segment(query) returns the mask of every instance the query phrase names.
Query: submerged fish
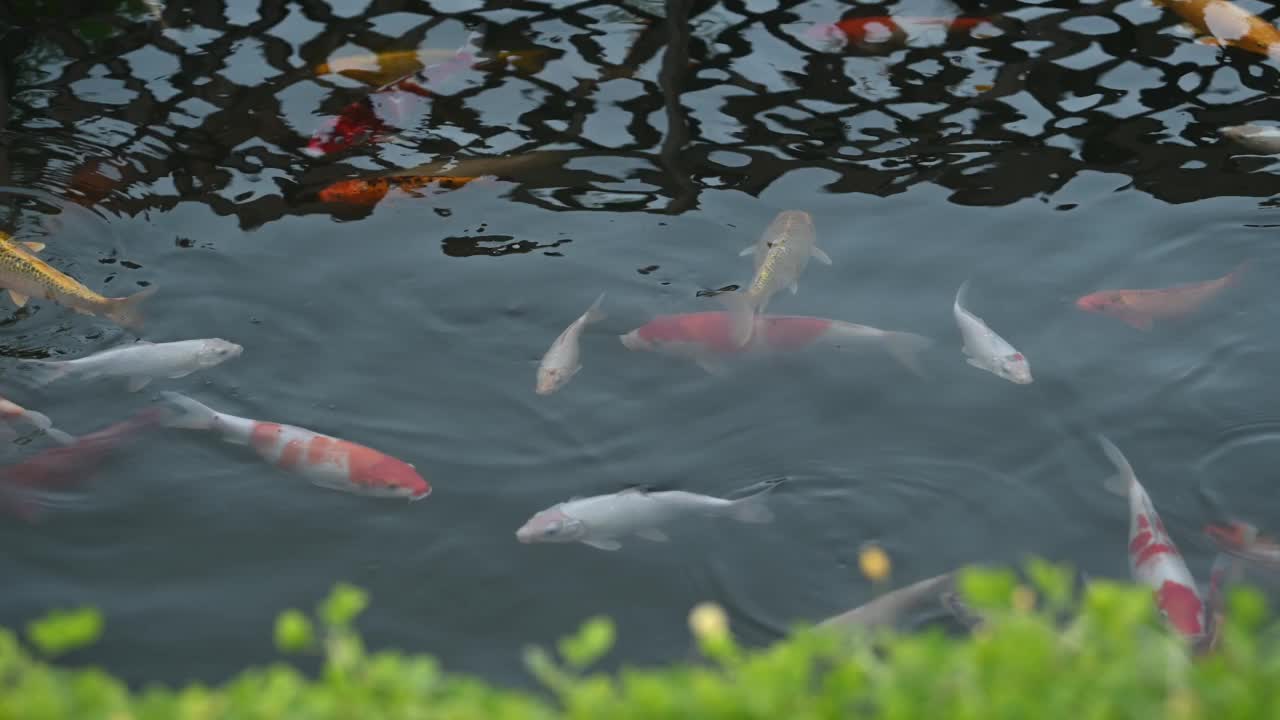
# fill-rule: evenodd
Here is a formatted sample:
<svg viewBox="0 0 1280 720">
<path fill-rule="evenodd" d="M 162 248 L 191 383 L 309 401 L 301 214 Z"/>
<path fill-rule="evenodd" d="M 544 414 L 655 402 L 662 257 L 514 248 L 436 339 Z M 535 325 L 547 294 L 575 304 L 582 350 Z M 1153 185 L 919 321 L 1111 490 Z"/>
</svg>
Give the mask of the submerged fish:
<svg viewBox="0 0 1280 720">
<path fill-rule="evenodd" d="M 817 627 L 824 628 L 871 628 L 894 625 L 905 615 L 926 606 L 942 603 L 946 594 L 955 589 L 955 572 L 947 572 L 883 594 L 860 606 L 822 621 Z"/>
<path fill-rule="evenodd" d="M 32 252 L 44 248 L 41 243 L 17 243 L 6 233 L 0 231 L 0 287 L 6 288 L 12 301 L 21 308 L 30 298 L 47 299 L 82 314 L 102 316 L 128 329 L 137 330 L 142 326 L 141 303 L 157 291 L 153 286 L 125 298 L 111 298 L 102 296 L 36 257 Z"/>
<path fill-rule="evenodd" d="M 43 431 L 58 442 L 64 444 L 70 443 L 73 439 L 70 435 L 53 427 L 52 421 L 42 413 L 24 408 L 6 398 L 0 397 L 0 419 L 4 419 L 4 424 L 0 426 L 0 437 L 13 438 L 16 434 L 10 426 L 11 423 L 21 420 L 34 427 Z"/>
<path fill-rule="evenodd" d="M 944 28 L 946 32 L 964 32 L 992 21 L 988 18 L 978 17 L 954 17 L 864 16 L 844 19 L 832 24 L 820 24 L 812 27 L 805 33 L 808 37 L 822 41 L 841 41 L 859 46 L 874 45 L 900 46 L 906 44 L 910 30 L 934 27 Z"/>
<path fill-rule="evenodd" d="M 646 492 L 635 488 L 616 493 L 585 498 L 575 498 L 537 513 L 516 531 L 516 536 L 520 543 L 558 543 L 579 542 L 603 550 L 618 550 L 622 546 L 618 538 L 634 535 L 651 541 L 664 542 L 670 540 L 661 527 L 680 517 L 690 515 L 727 515 L 742 522 L 763 523 L 772 521 L 772 514 L 762 501 L 770 488 L 736 500 L 730 500 L 681 491 Z"/>
<path fill-rule="evenodd" d="M 434 185 L 444 190 L 455 189 L 480 178 L 473 177 L 423 175 L 399 175 L 360 179 L 353 179 L 338 181 L 319 191 L 318 196 L 323 202 L 370 206 L 375 205 L 385 197 L 391 189 L 398 189 L 410 195 L 421 197 L 416 191 Z"/>
<path fill-rule="evenodd" d="M 241 356 L 243 346 L 218 338 L 160 343 L 141 341 L 72 360 L 63 361 L 23 360 L 28 364 L 35 365 L 43 375 L 40 383 L 45 384 L 69 375 L 76 375 L 84 379 L 107 377 L 128 378 L 128 390 L 136 393 L 156 378 L 180 378 L 202 369 L 213 367 L 223 362 Z"/>
<path fill-rule="evenodd" d="M 1210 35 L 1218 44 L 1238 48 L 1276 60 L 1280 59 L 1280 31 L 1273 25 L 1227 0 L 1157 0 L 1158 4 L 1166 6 L 1199 31 Z"/>
<path fill-rule="evenodd" d="M 985 322 L 963 307 L 968 284 L 967 280 L 959 287 L 953 306 L 953 312 L 964 341 L 962 351 L 968 358 L 967 363 L 1017 384 L 1030 384 L 1033 380 L 1027 359 L 1009 343 L 987 326 Z"/>
<path fill-rule="evenodd" d="M 1226 618 L 1225 596 L 1227 587 L 1238 582 L 1241 574 L 1240 559 L 1224 553 L 1220 553 L 1216 555 L 1210 571 L 1210 578 L 1205 600 L 1208 625 L 1206 633 L 1196 647 L 1198 652 L 1214 652 L 1221 643 L 1222 632 Z"/>
<path fill-rule="evenodd" d="M 432 97 L 431 86 L 470 68 L 476 59 L 468 52 L 460 51 L 451 59 L 382 86 L 365 97 L 346 106 L 337 116 L 326 121 L 315 132 L 302 152 L 317 157 L 348 149 L 364 142 L 380 140 L 388 134 L 405 128 L 412 110 L 422 105 L 424 99 Z"/>
<path fill-rule="evenodd" d="M 70 442 L 66 446 L 44 450 L 17 464 L 0 469 L 0 504 L 27 521 L 34 521 L 40 513 L 40 505 L 31 493 L 69 489 L 85 483 L 109 453 L 142 432 L 158 425 L 169 413 L 163 408 L 152 406 L 139 412 L 132 417 L 76 439 L 67 438 Z"/>
<path fill-rule="evenodd" d="M 1075 304 L 1080 310 L 1110 315 L 1139 330 L 1150 330 L 1156 320 L 1168 320 L 1187 316 L 1215 297 L 1224 289 L 1238 285 L 1248 265 L 1247 261 L 1226 275 L 1215 280 L 1157 289 L 1129 289 L 1100 291 L 1079 298 Z"/>
<path fill-rule="evenodd" d="M 721 356 L 751 352 L 781 352 L 813 347 L 877 346 L 882 348 L 911 371 L 923 376 L 918 354 L 933 343 L 930 339 L 913 333 L 892 331 L 830 319 L 800 316 L 759 315 L 750 340 L 745 346 L 736 345 L 732 334 L 730 314 L 723 312 L 704 312 L 655 317 L 644 325 L 620 337 L 623 346 L 636 351 L 654 351 L 692 359 L 710 372 L 720 372 Z"/>
<path fill-rule="evenodd" d="M 1220 551 L 1273 571 L 1280 570 L 1280 544 L 1273 539 L 1261 537 L 1257 528 L 1251 524 L 1240 521 L 1234 521 L 1223 524 L 1212 524 L 1205 526 L 1204 531 Z"/>
<path fill-rule="evenodd" d="M 1119 495 L 1127 494 L 1131 518 L 1128 551 L 1131 573 L 1134 580 L 1148 585 L 1154 590 L 1157 604 L 1171 626 L 1184 637 L 1197 641 L 1205 632 L 1205 606 L 1196 588 L 1194 579 L 1164 526 L 1151 500 L 1127 460 L 1118 448 L 1107 438 L 1099 436 L 1101 446 L 1118 471 L 1118 475 L 1108 482 L 1108 488 Z"/>
<path fill-rule="evenodd" d="M 601 293 L 589 308 L 560 334 L 542 358 L 537 373 L 536 394 L 541 395 L 549 395 L 565 385 L 581 369 L 579 341 L 581 334 L 587 325 L 605 319 L 605 313 L 599 309 L 605 294 Z"/>
<path fill-rule="evenodd" d="M 320 487 L 375 497 L 422 499 L 430 494 L 431 486 L 410 464 L 365 446 L 294 426 L 258 421 L 217 412 L 185 395 L 164 391 L 163 396 L 183 410 L 183 414 L 166 420 L 168 426 L 201 430 L 212 430 L 228 442 L 250 446 L 263 459 L 284 470 L 299 474 Z"/>
<path fill-rule="evenodd" d="M 1220 129 L 1222 135 L 1248 149 L 1265 154 L 1280 154 L 1280 128 L 1250 124 L 1234 126 L 1227 126 Z"/>
<path fill-rule="evenodd" d="M 348 56 L 332 58 L 327 62 L 315 68 L 316 75 L 339 74 L 371 85 L 382 86 L 405 77 L 421 70 L 431 61 L 444 61 L 456 56 L 456 50 L 425 48 L 414 50 L 401 50 Z"/>
<path fill-rule="evenodd" d="M 812 256 L 828 266 L 833 262 L 816 244 L 816 232 L 810 215 L 805 211 L 787 210 L 778 214 L 756 243 L 742 251 L 739 255 L 754 255 L 755 274 L 748 288 L 744 292 L 720 294 L 715 297 L 728 307 L 732 320 L 732 338 L 737 345 L 743 346 L 750 340 L 754 327 L 754 316 L 764 312 L 772 296 L 784 288 L 789 288 L 793 294 L 798 293 L 798 281 Z"/>
</svg>

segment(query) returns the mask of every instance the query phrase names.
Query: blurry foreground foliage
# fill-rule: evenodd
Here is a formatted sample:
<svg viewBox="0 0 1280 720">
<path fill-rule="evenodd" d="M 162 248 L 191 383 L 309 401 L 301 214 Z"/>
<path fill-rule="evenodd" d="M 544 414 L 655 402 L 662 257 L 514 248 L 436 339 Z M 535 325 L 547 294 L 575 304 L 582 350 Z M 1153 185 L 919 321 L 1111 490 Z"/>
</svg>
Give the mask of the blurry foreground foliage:
<svg viewBox="0 0 1280 720">
<path fill-rule="evenodd" d="M 282 651 L 320 653 L 325 661 L 317 678 L 307 677 L 286 663 L 245 671 L 222 686 L 132 691 L 100 670 L 67 670 L 37 659 L 14 633 L 0 630 L 0 718 L 28 720 L 276 718 L 458 718 L 531 720 L 541 718 L 758 718 L 765 719 L 850 718 L 1097 719 L 1280 718 L 1280 654 L 1259 595 L 1243 589 L 1232 594 L 1220 652 L 1193 659 L 1183 642 L 1165 630 L 1153 611 L 1150 591 L 1133 586 L 1093 582 L 1073 614 L 1069 574 L 1041 563 L 1033 569 L 1034 587 L 1019 586 L 1011 572 L 969 571 L 962 580 L 965 596 L 988 620 L 972 637 L 954 637 L 938 632 L 868 637 L 803 629 L 771 647 L 754 651 L 740 647 L 722 610 L 708 603 L 696 608 L 689 621 L 706 661 L 657 669 L 625 669 L 613 675 L 589 670 L 614 643 L 614 626 L 604 618 L 590 619 L 578 634 L 560 642 L 556 654 L 538 648 L 527 651 L 528 669 L 548 691 L 540 694 L 502 689 L 472 678 L 444 673 L 432 658 L 389 652 L 367 653 L 352 623 L 369 601 L 363 591 L 340 585 L 312 618 L 294 609 L 279 616 L 275 639 Z M 102 626 L 96 612 L 83 610 L 53 615 L 28 627 L 27 639 L 42 656 L 52 656 L 92 640 Z"/>
</svg>

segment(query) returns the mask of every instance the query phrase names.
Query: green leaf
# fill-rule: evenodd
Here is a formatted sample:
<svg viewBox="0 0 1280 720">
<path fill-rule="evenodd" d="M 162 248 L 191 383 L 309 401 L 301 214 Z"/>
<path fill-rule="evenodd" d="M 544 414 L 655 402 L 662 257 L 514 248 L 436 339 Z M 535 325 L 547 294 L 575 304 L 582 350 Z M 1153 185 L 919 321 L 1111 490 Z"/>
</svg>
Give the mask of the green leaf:
<svg viewBox="0 0 1280 720">
<path fill-rule="evenodd" d="M 330 595 L 324 602 L 320 609 L 320 617 L 327 625 L 337 628 L 345 628 L 367 607 L 369 600 L 368 594 L 360 588 L 344 583 L 340 583 L 335 586 Z"/>
<path fill-rule="evenodd" d="M 1258 592 L 1250 588 L 1233 588 L 1228 595 L 1228 605 L 1227 616 L 1235 626 L 1248 631 L 1255 631 L 1259 629 L 1267 616 L 1267 606 L 1264 597 Z"/>
<path fill-rule="evenodd" d="M 1034 585 L 1046 599 L 1051 607 L 1056 609 L 1065 607 L 1071 599 L 1072 581 L 1072 572 L 1068 567 L 1055 565 L 1046 561 L 1037 558 L 1031 560 L 1027 566 L 1027 572 Z"/>
<path fill-rule="evenodd" d="M 314 644 L 314 634 L 312 624 L 304 614 L 295 609 L 290 609 L 279 615 L 276 622 L 274 635 L 276 647 L 283 652 L 300 652 L 311 648 Z"/>
<path fill-rule="evenodd" d="M 1017 584 L 1015 576 L 1011 571 L 980 568 L 968 568 L 960 574 L 959 585 L 966 600 L 975 607 L 985 609 L 1007 609 L 1010 605 L 1012 594 Z"/>
<path fill-rule="evenodd" d="M 103 627 L 103 618 L 97 610 L 88 607 L 76 610 L 51 612 L 44 618 L 30 622 L 27 626 L 27 637 L 45 656 L 54 656 L 93 644 L 100 637 Z"/>
<path fill-rule="evenodd" d="M 564 638 L 559 643 L 560 653 L 572 667 L 579 670 L 583 669 L 595 662 L 612 648 L 615 637 L 614 624 L 606 617 L 593 617 L 584 623 L 576 635 Z"/>
</svg>

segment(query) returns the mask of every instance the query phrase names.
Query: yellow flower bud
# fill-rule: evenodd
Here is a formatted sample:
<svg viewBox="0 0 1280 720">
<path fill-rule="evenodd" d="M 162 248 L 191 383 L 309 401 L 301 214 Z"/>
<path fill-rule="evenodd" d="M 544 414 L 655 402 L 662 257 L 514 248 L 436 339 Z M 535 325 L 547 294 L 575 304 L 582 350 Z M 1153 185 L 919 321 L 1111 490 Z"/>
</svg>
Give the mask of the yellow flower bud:
<svg viewBox="0 0 1280 720">
<path fill-rule="evenodd" d="M 891 569 L 891 563 L 887 554 L 879 547 L 875 545 L 866 545 L 859 554 L 859 565 L 862 572 L 866 577 L 874 582 L 880 582 L 889 576 Z"/>
<path fill-rule="evenodd" d="M 704 602 L 694 606 L 689 615 L 689 626 L 694 635 L 700 639 L 711 639 L 723 637 L 728 634 L 728 619 L 724 610 L 717 604 L 710 602 Z"/>
</svg>

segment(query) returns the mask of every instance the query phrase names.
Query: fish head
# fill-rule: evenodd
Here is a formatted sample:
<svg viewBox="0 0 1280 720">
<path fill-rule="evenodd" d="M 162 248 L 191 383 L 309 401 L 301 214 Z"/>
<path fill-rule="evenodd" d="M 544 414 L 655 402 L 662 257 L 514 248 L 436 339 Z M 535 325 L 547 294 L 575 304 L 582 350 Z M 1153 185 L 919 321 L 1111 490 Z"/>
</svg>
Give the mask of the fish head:
<svg viewBox="0 0 1280 720">
<path fill-rule="evenodd" d="M 1204 605 L 1197 592 L 1188 586 L 1167 579 L 1157 592 L 1157 603 L 1170 624 L 1182 635 L 1190 637 L 1198 637 L 1204 633 Z"/>
<path fill-rule="evenodd" d="M 642 333 L 642 327 L 627 333 L 619 336 L 622 343 L 627 349 L 634 351 L 648 351 L 653 349 L 653 345 Z"/>
<path fill-rule="evenodd" d="M 202 367 L 211 367 L 240 356 L 244 350 L 241 345 L 218 338 L 205 340 L 197 354 L 197 363 Z"/>
<path fill-rule="evenodd" d="M 997 375 L 1016 384 L 1031 384 L 1033 380 L 1029 365 L 1024 355 L 1018 351 L 997 359 L 995 371 Z"/>
<path fill-rule="evenodd" d="M 518 541 L 525 544 L 542 542 L 547 543 L 559 543 L 574 542 L 585 535 L 586 529 L 584 522 L 566 514 L 558 505 L 536 514 L 517 530 L 516 535 Z"/>
<path fill-rule="evenodd" d="M 538 371 L 535 392 L 541 396 L 550 395 L 567 383 L 573 374 L 572 370 L 561 367 L 550 367 L 542 366 Z"/>
<path fill-rule="evenodd" d="M 430 495 L 432 488 L 428 481 L 421 476 L 413 465 L 370 450 L 368 453 L 353 454 L 349 459 L 351 478 L 360 488 L 359 492 L 382 497 L 406 498 L 412 501 L 421 499 Z"/>
<path fill-rule="evenodd" d="M 1075 304 L 1077 308 L 1083 311 L 1107 314 L 1115 314 L 1123 311 L 1126 304 L 1124 295 L 1116 292 L 1098 292 L 1078 298 Z"/>
</svg>

